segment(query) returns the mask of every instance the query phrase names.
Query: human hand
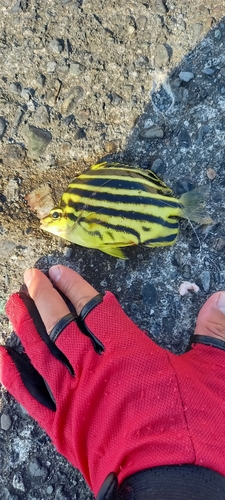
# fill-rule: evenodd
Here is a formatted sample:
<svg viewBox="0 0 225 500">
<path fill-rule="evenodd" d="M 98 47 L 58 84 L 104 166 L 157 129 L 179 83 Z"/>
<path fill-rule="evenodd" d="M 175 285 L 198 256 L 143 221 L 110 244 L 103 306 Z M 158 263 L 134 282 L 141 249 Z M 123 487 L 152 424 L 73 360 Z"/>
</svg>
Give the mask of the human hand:
<svg viewBox="0 0 225 500">
<path fill-rule="evenodd" d="M 59 451 L 76 467 L 82 472 L 92 490 L 96 493 L 109 472 L 113 470 L 122 478 L 129 473 L 130 468 L 122 464 L 127 453 L 125 443 L 132 447 L 128 438 L 129 432 L 139 426 L 139 417 L 135 418 L 137 401 L 129 392 L 129 383 L 133 392 L 135 386 L 139 386 L 139 377 L 142 371 L 139 358 L 143 358 L 143 351 L 146 345 L 160 350 L 125 314 L 113 295 L 108 291 L 102 300 L 97 291 L 75 272 L 63 266 L 55 266 L 49 270 L 50 277 L 59 290 L 71 301 L 78 315 L 83 311 L 93 298 L 98 297 L 97 305 L 85 318 L 86 332 L 82 321 L 71 318 L 70 310 L 49 279 L 37 269 L 26 271 L 24 278 L 30 294 L 18 293 L 12 295 L 7 304 L 6 311 L 15 331 L 20 338 L 26 354 L 19 354 L 11 349 L 0 347 L 1 381 L 12 395 L 26 408 L 28 412 L 46 431 Z M 127 399 L 129 409 L 128 414 L 125 408 Z M 61 276 L 55 276 L 58 270 Z M 53 344 L 52 337 L 56 338 Z"/>
<path fill-rule="evenodd" d="M 159 465 L 179 463 L 194 463 L 194 453 L 190 439 L 190 424 L 184 417 L 184 406 L 180 393 L 186 374 L 194 379 L 197 393 L 198 376 L 201 386 L 204 372 L 201 366 L 202 352 L 200 345 L 195 354 L 201 353 L 199 361 L 191 370 L 190 361 L 193 357 L 191 351 L 185 355 L 185 361 L 158 346 L 127 317 L 113 295 L 108 292 L 102 299 L 92 287 L 75 272 L 63 266 L 54 266 L 48 273 L 59 290 L 70 300 L 78 314 L 87 313 L 84 321 L 71 317 L 69 307 L 45 275 L 36 269 L 24 273 L 29 295 L 13 294 L 7 303 L 6 311 L 15 331 L 21 339 L 26 354 L 22 355 L 0 347 L 0 380 L 14 397 L 26 408 L 28 412 L 46 430 L 59 452 L 81 471 L 95 495 L 109 472 L 114 471 L 120 484 L 127 477 L 140 470 Z M 212 322 L 206 322 L 207 313 L 200 313 L 195 333 L 209 335 Z M 218 328 L 218 312 L 214 313 L 214 296 L 208 300 L 211 305 L 210 318 L 216 314 Z M 210 347 L 202 346 L 204 353 L 212 359 Z M 88 313 L 91 302 L 97 296 L 97 305 Z M 221 351 L 213 349 L 217 362 Z M 200 424 L 194 420 L 195 429 L 201 429 Z M 56 277 L 56 271 L 60 271 L 60 277 Z M 190 389 L 190 401 L 194 398 Z M 221 311 L 221 325 L 224 315 Z M 206 405 L 210 409 L 214 405 Z M 53 335 L 55 342 L 50 339 Z M 181 376 L 178 384 L 179 372 Z"/>
</svg>

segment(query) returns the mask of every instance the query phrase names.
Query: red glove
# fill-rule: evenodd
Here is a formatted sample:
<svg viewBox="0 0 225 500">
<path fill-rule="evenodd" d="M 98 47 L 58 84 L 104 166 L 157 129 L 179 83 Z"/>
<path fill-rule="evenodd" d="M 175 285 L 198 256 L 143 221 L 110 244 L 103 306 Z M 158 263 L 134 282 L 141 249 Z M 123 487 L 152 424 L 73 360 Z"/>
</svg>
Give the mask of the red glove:
<svg viewBox="0 0 225 500">
<path fill-rule="evenodd" d="M 116 473 L 120 485 L 125 478 L 138 471 L 155 466 L 185 463 L 195 463 L 195 452 L 189 430 L 181 397 L 176 371 L 173 367 L 176 356 L 169 353 L 158 346 L 127 317 L 113 295 L 108 292 L 103 298 L 99 295 L 90 301 L 82 310 L 77 321 L 70 313 L 57 324 L 49 337 L 33 300 L 25 294 L 18 293 L 11 296 L 7 305 L 6 311 L 15 331 L 21 340 L 25 353 L 20 354 L 9 348 L 0 347 L 1 380 L 10 393 L 26 408 L 28 412 L 47 432 L 59 452 L 81 471 L 95 496 L 108 474 L 112 471 Z M 186 364 L 185 373 L 189 373 L 188 362 Z"/>
</svg>

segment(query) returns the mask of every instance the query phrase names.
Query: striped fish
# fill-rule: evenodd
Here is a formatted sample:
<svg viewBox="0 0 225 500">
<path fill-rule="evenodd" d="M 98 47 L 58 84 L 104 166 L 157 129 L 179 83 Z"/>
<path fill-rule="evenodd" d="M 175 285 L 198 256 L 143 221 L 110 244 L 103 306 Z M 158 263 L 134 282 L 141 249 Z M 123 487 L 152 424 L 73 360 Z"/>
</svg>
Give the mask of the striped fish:
<svg viewBox="0 0 225 500">
<path fill-rule="evenodd" d="M 69 241 L 90 248 L 96 248 L 108 254 L 118 258 L 126 258 L 120 247 L 142 244 L 149 247 L 170 245 L 174 244 L 177 237 L 179 226 L 179 217 L 187 218 L 202 224 L 208 224 L 212 222 L 210 218 L 205 217 L 202 205 L 208 194 L 208 186 L 202 186 L 182 195 L 179 199 L 173 198 L 171 189 L 151 171 L 129 166 L 124 164 L 103 162 L 92 166 L 86 171 L 74 179 L 63 194 L 58 206 L 53 208 L 49 214 L 41 220 L 41 229 L 45 230 Z"/>
</svg>

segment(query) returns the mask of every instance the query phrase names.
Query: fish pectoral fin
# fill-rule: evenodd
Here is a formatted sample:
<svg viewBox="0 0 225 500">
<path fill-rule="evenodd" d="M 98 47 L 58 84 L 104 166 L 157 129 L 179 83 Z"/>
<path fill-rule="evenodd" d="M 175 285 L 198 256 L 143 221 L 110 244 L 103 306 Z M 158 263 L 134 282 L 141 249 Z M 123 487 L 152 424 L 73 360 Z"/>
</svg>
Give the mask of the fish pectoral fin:
<svg viewBox="0 0 225 500">
<path fill-rule="evenodd" d="M 108 245 L 101 245 L 103 246 L 99 246 L 98 249 L 103 252 L 114 257 L 126 260 L 127 258 L 121 249 L 115 246 L 115 247 Z"/>
</svg>

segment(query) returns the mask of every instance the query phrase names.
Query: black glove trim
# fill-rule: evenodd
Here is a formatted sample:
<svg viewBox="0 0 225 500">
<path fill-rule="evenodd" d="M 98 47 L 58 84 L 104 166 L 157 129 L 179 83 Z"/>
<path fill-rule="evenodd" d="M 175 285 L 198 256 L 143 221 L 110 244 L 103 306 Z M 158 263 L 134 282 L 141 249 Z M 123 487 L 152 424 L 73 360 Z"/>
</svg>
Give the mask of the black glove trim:
<svg viewBox="0 0 225 500">
<path fill-rule="evenodd" d="M 67 368 L 70 374 L 74 377 L 74 369 L 65 355 L 56 345 L 50 338 L 47 332 L 39 312 L 34 302 L 29 295 L 21 291 L 19 295 L 25 306 L 28 311 L 31 318 L 32 319 L 38 333 L 41 338 L 48 347 L 52 355 Z"/>
<path fill-rule="evenodd" d="M 89 301 L 82 309 L 79 315 L 80 319 L 83 321 L 90 312 L 99 304 L 103 301 L 103 297 L 102 294 L 98 294 Z"/>
<path fill-rule="evenodd" d="M 192 344 L 194 344 L 194 345 L 198 343 L 202 344 L 216 348 L 220 349 L 225 351 L 225 341 L 218 339 L 217 338 L 203 335 L 193 335 L 195 334 L 191 335 L 189 344 L 186 350 L 186 352 L 187 352 L 192 349 Z"/>
<path fill-rule="evenodd" d="M 100 354 L 105 350 L 104 346 L 100 340 L 96 337 L 86 324 L 84 320 L 91 311 L 104 300 L 102 294 L 98 294 L 89 301 L 82 309 L 76 321 L 77 321 L 77 325 L 81 332 L 85 335 L 89 337 L 92 342 L 94 348 L 97 353 Z"/>
<path fill-rule="evenodd" d="M 54 397 L 50 388 L 46 381 L 34 367 L 31 362 L 29 358 L 25 352 L 21 353 L 17 352 L 13 347 L 7 346 L 5 348 L 10 356 L 18 371 L 20 375 L 22 381 L 24 385 L 33 398 L 34 398 L 40 403 L 52 411 L 56 411 L 56 403 Z"/>
<path fill-rule="evenodd" d="M 213 470 L 200 466 L 189 464 L 183 464 L 181 465 L 159 466 L 137 472 L 126 478 L 120 486 L 118 498 L 121 500 L 175 500 L 225 500 L 225 477 Z M 112 498 L 106 500 L 114 500 L 114 496 Z"/>
<path fill-rule="evenodd" d="M 56 325 L 54 326 L 49 335 L 49 338 L 54 342 L 56 341 L 58 337 L 61 333 L 72 321 L 76 321 L 77 317 L 73 313 L 69 313 L 66 315 L 58 321 Z"/>
<path fill-rule="evenodd" d="M 100 489 L 96 498 L 96 500 L 116 500 L 119 498 L 118 495 L 118 481 L 117 477 L 115 473 L 111 472 L 106 478 L 103 483 Z"/>
</svg>

